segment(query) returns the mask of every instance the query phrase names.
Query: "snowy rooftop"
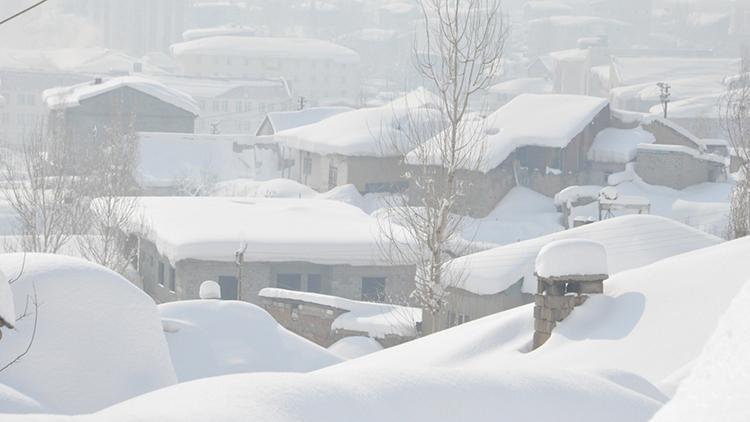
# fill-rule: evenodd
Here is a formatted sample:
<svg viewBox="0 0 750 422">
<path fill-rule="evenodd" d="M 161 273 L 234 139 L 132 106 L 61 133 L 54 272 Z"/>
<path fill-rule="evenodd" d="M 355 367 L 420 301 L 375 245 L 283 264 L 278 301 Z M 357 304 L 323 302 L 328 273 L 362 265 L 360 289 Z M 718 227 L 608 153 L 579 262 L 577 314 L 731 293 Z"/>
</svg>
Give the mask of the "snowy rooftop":
<svg viewBox="0 0 750 422">
<path fill-rule="evenodd" d="M 637 154 L 637 149 L 639 144 L 652 144 L 656 141 L 654 135 L 640 127 L 632 129 L 622 129 L 610 127 L 603 130 L 598 133 L 587 155 L 589 160 L 600 162 L 623 163 L 629 162 L 635 159 Z"/>
<path fill-rule="evenodd" d="M 30 50 L 0 49 L 0 68 L 27 71 L 60 72 L 99 74 L 109 74 L 129 72 L 133 69 L 134 64 L 139 62 L 139 59 L 117 51 L 100 48 L 64 48 L 52 50 Z M 148 73 L 161 74 L 165 73 L 161 68 L 144 64 L 143 71 Z"/>
<path fill-rule="evenodd" d="M 485 132 L 485 155 L 480 162 L 479 171 L 487 172 L 499 166 L 519 147 L 532 145 L 553 148 L 565 148 L 608 104 L 606 99 L 586 96 L 549 94 L 551 95 L 524 94 L 518 96 L 490 115 L 480 124 Z M 427 154 L 432 157 L 432 164 L 440 165 L 440 154 L 435 145 L 438 140 L 436 138 L 424 144 L 422 148 L 432 149 L 436 152 Z M 478 130 L 467 122 L 465 130 L 472 131 Z M 416 154 L 410 154 L 406 160 L 413 160 Z"/>
<path fill-rule="evenodd" d="M 720 111 L 722 100 L 726 93 L 721 91 L 710 94 L 697 96 L 669 103 L 668 110 L 668 114 L 670 118 L 688 119 L 697 119 L 701 118 L 712 119 L 716 119 L 720 118 Z M 648 112 L 658 114 L 664 113 L 660 104 L 652 107 Z"/>
<path fill-rule="evenodd" d="M 139 225 L 141 221 L 146 225 L 145 237 L 153 241 L 159 251 L 174 263 L 186 259 L 213 261 L 234 261 L 235 252 L 244 244 L 248 245 L 245 255 L 247 262 L 282 262 L 297 261 L 328 265 L 345 264 L 358 266 L 373 265 L 394 265 L 383 254 L 378 221 L 358 208 L 338 201 L 318 199 L 240 198 L 212 197 L 143 197 L 138 200 L 138 210 L 134 218 Z"/>
<path fill-rule="evenodd" d="M 553 91 L 552 82 L 544 78 L 516 78 L 518 79 L 513 79 L 493 85 L 488 91 L 495 94 L 510 95 L 514 96 L 522 94 L 541 94 L 550 93 Z"/>
<path fill-rule="evenodd" d="M 247 26 L 229 25 L 225 25 L 223 26 L 190 29 L 183 32 L 182 37 L 185 41 L 191 41 L 197 39 L 215 36 L 254 36 L 257 32 L 255 28 Z"/>
<path fill-rule="evenodd" d="M 540 249 L 535 261 L 535 274 L 539 277 L 555 277 L 601 275 L 608 275 L 606 248 L 599 242 L 583 239 L 565 239 L 551 242 Z"/>
<path fill-rule="evenodd" d="M 611 63 L 620 85 L 633 85 L 647 83 L 654 83 L 667 79 L 671 85 L 674 80 L 692 78 L 703 78 L 723 81 L 727 75 L 736 74 L 738 63 L 738 59 L 725 59 L 685 57 L 613 57 Z M 680 93 L 674 89 L 675 94 Z"/>
<path fill-rule="evenodd" d="M 536 256 L 543 247 L 553 241 L 565 239 L 587 239 L 603 244 L 607 252 L 609 273 L 612 274 L 645 265 L 667 257 L 721 243 L 720 239 L 670 219 L 649 215 L 630 215 L 606 220 L 592 224 L 516 243 L 455 259 L 449 265 L 466 274 L 466 280 L 462 288 L 471 292 L 486 295 L 501 292 L 523 278 L 525 292 L 534 292 L 536 287 L 536 279 L 533 275 Z"/>
<path fill-rule="evenodd" d="M 352 156 L 397 156 L 401 154 L 400 148 L 392 148 L 394 143 L 407 145 L 407 137 L 409 130 L 416 130 L 408 125 L 413 124 L 424 124 L 424 130 L 429 130 L 439 125 L 439 112 L 434 108 L 437 100 L 433 94 L 422 87 L 404 96 L 380 107 L 366 108 L 338 114 L 313 124 L 277 133 L 278 140 L 291 148 L 323 154 L 338 154 Z"/>
<path fill-rule="evenodd" d="M 187 93 L 195 98 L 215 98 L 226 94 L 235 89 L 246 89 L 253 99 L 269 98 L 273 99 L 278 98 L 292 98 L 289 86 L 284 79 L 246 79 L 210 78 L 202 78 L 190 76 L 170 75 L 160 75 L 156 76 L 149 76 L 167 86 L 168 87 Z"/>
<path fill-rule="evenodd" d="M 172 45 L 171 50 L 173 55 L 177 57 L 190 54 L 217 55 L 241 55 L 246 57 L 308 59 L 321 60 L 326 59 L 342 63 L 359 63 L 359 54 L 345 47 L 327 41 L 305 38 L 259 37 L 224 36 L 215 36 L 188 41 Z"/>
<path fill-rule="evenodd" d="M 187 94 L 167 86 L 155 80 L 138 76 L 124 76 L 110 79 L 99 83 L 91 82 L 65 87 L 47 89 L 42 93 L 43 100 L 50 109 L 61 109 L 80 106 L 81 101 L 115 90 L 126 87 L 136 90 L 191 113 L 197 116 L 201 112 L 194 99 Z"/>
<path fill-rule="evenodd" d="M 357 301 L 329 295 L 272 288 L 264 288 L 259 293 L 259 297 L 282 299 L 311 303 L 343 310 L 348 312 L 341 315 L 333 321 L 331 330 L 341 329 L 352 331 L 367 332 L 371 337 L 382 338 L 388 335 L 417 336 L 416 324 L 422 321 L 422 310 L 417 308 L 378 303 Z"/>
<path fill-rule="evenodd" d="M 266 117 L 272 126 L 275 132 L 279 132 L 315 123 L 337 114 L 352 111 L 351 107 L 314 107 L 301 110 L 293 111 L 289 111 L 269 112 Z"/>
</svg>

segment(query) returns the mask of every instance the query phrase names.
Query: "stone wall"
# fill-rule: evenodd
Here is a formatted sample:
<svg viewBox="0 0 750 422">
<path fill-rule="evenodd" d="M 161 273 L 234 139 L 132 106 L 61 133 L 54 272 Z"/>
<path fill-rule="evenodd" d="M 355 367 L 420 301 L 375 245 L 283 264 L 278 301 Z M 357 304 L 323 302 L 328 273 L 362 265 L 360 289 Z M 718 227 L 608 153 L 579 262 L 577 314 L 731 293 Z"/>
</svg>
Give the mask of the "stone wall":
<svg viewBox="0 0 750 422">
<path fill-rule="evenodd" d="M 689 186 L 705 182 L 714 182 L 720 180 L 725 173 L 724 164 L 714 161 L 697 158 L 686 152 L 675 150 L 664 151 L 648 149 L 639 149 L 637 155 L 635 166 L 636 173 L 647 183 L 655 185 L 662 185 L 681 190 Z"/>
</svg>

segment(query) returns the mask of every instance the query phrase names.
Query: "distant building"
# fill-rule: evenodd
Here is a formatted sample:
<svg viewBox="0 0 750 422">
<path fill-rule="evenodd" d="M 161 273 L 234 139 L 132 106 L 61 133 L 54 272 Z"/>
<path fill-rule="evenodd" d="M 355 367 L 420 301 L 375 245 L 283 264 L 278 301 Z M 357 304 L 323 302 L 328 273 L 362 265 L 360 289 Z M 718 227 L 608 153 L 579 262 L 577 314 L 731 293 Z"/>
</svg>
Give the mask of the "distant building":
<svg viewBox="0 0 750 422">
<path fill-rule="evenodd" d="M 402 191 L 406 186 L 402 173 L 403 150 L 408 144 L 409 130 L 420 130 L 427 138 L 443 127 L 436 109 L 436 100 L 428 91 L 420 89 L 383 106 L 350 111 L 334 115 L 317 123 L 279 132 L 273 135 L 282 147 L 282 156 L 289 164 L 288 177 L 322 192 L 341 185 L 352 184 L 363 194 L 370 193 Z M 411 126 L 416 124 L 423 126 L 418 129 Z"/>
<path fill-rule="evenodd" d="M 134 76 L 124 76 L 103 81 L 100 77 L 90 82 L 64 87 L 48 89 L 43 94 L 43 99 L 55 119 L 63 119 L 67 129 L 76 135 L 85 136 L 112 125 L 113 119 L 119 119 L 123 126 L 131 126 L 135 132 L 173 132 L 192 133 L 194 129 L 194 122 L 199 112 L 198 104 L 188 95 L 150 79 Z"/>
<path fill-rule="evenodd" d="M 360 96 L 360 57 L 356 52 L 331 42 L 314 39 L 228 36 L 214 36 L 175 44 L 171 48 L 172 54 L 181 65 L 182 72 L 188 75 L 204 77 L 222 77 L 238 79 L 283 78 L 288 81 L 295 96 L 304 97 L 308 104 L 313 105 L 336 103 L 342 104 L 355 104 Z"/>
<path fill-rule="evenodd" d="M 383 255 L 377 220 L 355 207 L 338 201 L 319 199 L 222 198 L 216 197 L 140 197 L 135 219 L 143 223 L 143 229 L 134 229 L 133 235 L 139 239 L 137 270 L 145 290 L 158 302 L 199 298 L 199 285 L 206 280 L 214 280 L 221 284 L 222 299 L 240 299 L 261 305 L 258 293 L 266 287 L 319 293 L 357 300 L 394 301 L 401 304 L 414 289 L 415 265 L 392 260 Z M 242 251 L 243 259 L 236 257 Z"/>
<path fill-rule="evenodd" d="M 258 127 L 255 134 L 258 136 L 266 136 L 275 135 L 276 133 L 303 126 L 316 123 L 329 117 L 342 113 L 354 110 L 349 107 L 313 107 L 300 110 L 292 111 L 272 111 L 268 112 Z"/>
</svg>

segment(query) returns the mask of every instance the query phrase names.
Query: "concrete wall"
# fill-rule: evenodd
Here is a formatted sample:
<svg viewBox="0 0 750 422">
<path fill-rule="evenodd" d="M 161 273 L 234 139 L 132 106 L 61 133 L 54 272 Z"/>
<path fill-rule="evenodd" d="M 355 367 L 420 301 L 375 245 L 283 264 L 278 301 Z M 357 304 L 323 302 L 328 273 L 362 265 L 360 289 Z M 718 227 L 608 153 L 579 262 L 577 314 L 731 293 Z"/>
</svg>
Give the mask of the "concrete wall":
<svg viewBox="0 0 750 422">
<path fill-rule="evenodd" d="M 128 87 L 124 87 L 82 101 L 80 106 L 66 109 L 64 115 L 67 123 L 73 132 L 85 136 L 91 133 L 94 127 L 102 128 L 112 125 L 112 120 L 119 117 L 124 126 L 128 126 L 132 119 L 133 128 L 135 132 L 167 132 L 194 133 L 194 123 L 196 116 L 184 110 Z"/>
<path fill-rule="evenodd" d="M 686 152 L 672 151 L 662 151 L 639 149 L 636 159 L 635 169 L 637 174 L 646 182 L 650 184 L 667 186 L 677 189 L 683 189 L 689 186 L 705 182 L 719 181 L 725 173 L 724 165 L 717 162 L 696 158 Z"/>
<path fill-rule="evenodd" d="M 534 294 L 523 293 L 521 289 L 524 280 L 520 280 L 505 291 L 492 295 L 478 295 L 463 289 L 455 288 L 450 288 L 446 306 L 443 312 L 437 316 L 436 331 L 446 329 L 458 324 L 458 320 L 466 322 L 533 302 Z M 423 316 L 423 331 L 427 334 L 432 332 L 434 318 L 426 311 Z"/>
<path fill-rule="evenodd" d="M 651 124 L 643 124 L 643 128 L 653 134 L 655 138 L 655 144 L 672 145 L 680 145 L 692 148 L 697 150 L 701 147 L 688 137 L 671 127 L 666 125 L 658 120 L 654 120 Z"/>
<path fill-rule="evenodd" d="M 321 285 L 321 293 L 357 300 L 362 300 L 362 277 L 382 277 L 386 278 L 385 293 L 386 299 L 391 302 L 401 304 L 407 303 L 409 294 L 414 290 L 415 266 L 373 266 L 321 265 L 304 262 L 247 262 L 243 264 L 242 299 L 259 304 L 258 292 L 265 287 L 278 287 L 276 282 L 278 274 L 301 274 L 301 290 L 308 290 L 307 277 L 311 274 L 320 275 Z M 199 285 L 206 280 L 218 280 L 220 276 L 236 276 L 237 268 L 233 261 L 224 262 L 192 260 L 183 260 L 173 264 L 165 257 L 160 254 L 152 242 L 141 239 L 140 244 L 139 260 L 140 264 L 139 272 L 145 289 L 158 303 L 179 300 L 199 299 Z M 158 262 L 163 262 L 168 274 L 169 268 L 174 268 L 176 277 L 174 292 L 168 288 L 168 276 L 163 287 L 158 282 Z"/>
</svg>

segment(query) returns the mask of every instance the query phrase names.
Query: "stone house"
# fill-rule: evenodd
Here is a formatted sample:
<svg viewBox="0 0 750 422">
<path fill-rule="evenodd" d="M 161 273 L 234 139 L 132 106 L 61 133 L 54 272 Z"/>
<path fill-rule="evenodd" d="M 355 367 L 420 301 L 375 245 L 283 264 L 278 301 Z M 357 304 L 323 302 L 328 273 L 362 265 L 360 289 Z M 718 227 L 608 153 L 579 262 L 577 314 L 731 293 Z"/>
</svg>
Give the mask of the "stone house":
<svg viewBox="0 0 750 422">
<path fill-rule="evenodd" d="M 322 346 L 327 347 L 346 337 L 361 336 L 373 338 L 384 347 L 394 346 L 416 338 L 420 332 L 422 317 L 422 309 L 388 304 L 352 300 L 334 296 L 273 288 L 265 288 L 259 292 L 262 306 L 268 312 L 285 328 Z"/>
<path fill-rule="evenodd" d="M 195 120 L 199 113 L 198 105 L 189 95 L 166 86 L 152 79 L 138 76 L 125 76 L 104 80 L 98 77 L 91 82 L 65 87 L 48 89 L 43 94 L 43 100 L 51 111 L 51 118 L 64 121 L 66 126 L 73 134 L 86 137 L 101 129 L 112 125 L 113 119 L 118 119 L 123 127 L 131 126 L 135 132 L 166 132 L 193 133 Z"/>
<path fill-rule="evenodd" d="M 138 223 L 132 234 L 138 241 L 138 257 L 136 265 L 144 290 L 158 302 L 199 298 L 199 285 L 206 280 L 215 280 L 221 285 L 222 298 L 243 300 L 259 304 L 258 291 L 267 287 L 327 294 L 355 300 L 382 301 L 404 301 L 414 289 L 415 264 L 395 261 L 382 254 L 382 241 L 378 236 L 377 221 L 357 208 L 337 201 L 312 199 L 277 199 L 261 198 L 243 199 L 211 197 L 140 197 L 134 222 Z"/>
<path fill-rule="evenodd" d="M 591 178 L 602 178 L 591 174 L 598 171 L 587 159 L 587 155 L 596 135 L 610 124 L 610 112 L 606 99 L 583 96 L 522 94 L 487 117 L 482 125 L 486 155 L 476 167 L 459 170 L 459 185 L 464 197 L 460 212 L 476 217 L 486 216 L 513 187 L 521 185 L 551 197 L 569 185 L 583 184 Z M 406 159 L 412 172 L 421 172 L 419 163 L 409 154 Z M 427 171 L 436 172 L 444 171 L 437 156 Z M 429 147 L 432 140 L 425 143 L 425 149 Z"/>
<path fill-rule="evenodd" d="M 446 299 L 446 306 L 435 326 L 437 331 L 525 304 L 534 302 L 534 295 L 537 291 L 537 278 L 535 274 L 535 261 L 540 249 L 555 241 L 570 239 L 583 239 L 601 243 L 605 248 L 608 256 L 609 274 L 644 266 L 667 257 L 722 243 L 721 239 L 670 219 L 651 215 L 628 215 L 589 224 L 540 237 L 506 245 L 454 259 L 449 264 L 450 271 L 456 271 L 461 275 L 462 282 L 458 285 L 448 287 L 450 293 Z M 429 315 L 425 315 L 423 325 L 426 334 L 431 329 L 432 321 Z M 639 250 L 634 254 L 633 245 L 636 241 Z"/>
<path fill-rule="evenodd" d="M 409 143 L 408 134 L 414 124 L 424 125 L 427 136 L 443 126 L 438 120 L 439 113 L 435 108 L 435 98 L 427 91 L 421 88 L 382 106 L 355 110 L 338 114 L 313 124 L 279 132 L 275 136 L 280 145 L 284 146 L 282 153 L 289 165 L 288 177 L 319 191 L 326 191 L 338 186 L 353 184 L 362 194 L 401 191 L 407 186 L 402 174 L 403 146 Z"/>
</svg>

